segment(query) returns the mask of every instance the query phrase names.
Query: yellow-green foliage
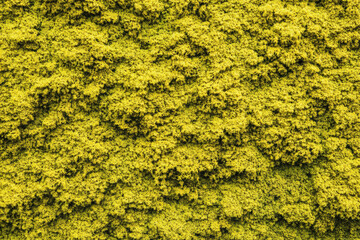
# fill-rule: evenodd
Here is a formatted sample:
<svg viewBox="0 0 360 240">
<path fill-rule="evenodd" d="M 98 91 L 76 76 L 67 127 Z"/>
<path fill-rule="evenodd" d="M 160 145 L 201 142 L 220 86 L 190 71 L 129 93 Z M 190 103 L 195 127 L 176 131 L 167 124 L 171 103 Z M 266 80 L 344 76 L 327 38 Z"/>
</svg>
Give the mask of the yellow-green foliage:
<svg viewBox="0 0 360 240">
<path fill-rule="evenodd" d="M 360 0 L 104 0 L 0 0 L 0 239 L 249 239 L 360 239 Z"/>
</svg>

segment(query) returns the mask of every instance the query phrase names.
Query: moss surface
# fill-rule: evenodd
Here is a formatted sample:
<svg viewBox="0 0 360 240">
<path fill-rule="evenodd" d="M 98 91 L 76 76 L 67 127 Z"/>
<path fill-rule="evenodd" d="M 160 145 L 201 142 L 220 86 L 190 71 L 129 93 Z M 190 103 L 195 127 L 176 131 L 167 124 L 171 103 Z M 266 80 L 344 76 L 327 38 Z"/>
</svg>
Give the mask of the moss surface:
<svg viewBox="0 0 360 240">
<path fill-rule="evenodd" d="M 292 0 L 0 0 L 0 239 L 237 239 L 241 240 L 272 239 L 360 239 L 360 0 L 296 1 Z"/>
</svg>

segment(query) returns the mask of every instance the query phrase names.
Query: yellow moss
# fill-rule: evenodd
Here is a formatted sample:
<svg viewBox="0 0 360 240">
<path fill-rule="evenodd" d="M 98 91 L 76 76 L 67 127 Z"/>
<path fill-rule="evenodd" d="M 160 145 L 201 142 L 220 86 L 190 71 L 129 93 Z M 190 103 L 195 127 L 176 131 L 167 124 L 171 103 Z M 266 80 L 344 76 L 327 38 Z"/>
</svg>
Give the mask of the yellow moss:
<svg viewBox="0 0 360 240">
<path fill-rule="evenodd" d="M 342 239 L 358 239 L 360 235 L 360 137 L 359 0 L 306 1 L 278 0 L 226 0 L 85 0 L 3 0 L 0 7 L 0 239 Z"/>
</svg>

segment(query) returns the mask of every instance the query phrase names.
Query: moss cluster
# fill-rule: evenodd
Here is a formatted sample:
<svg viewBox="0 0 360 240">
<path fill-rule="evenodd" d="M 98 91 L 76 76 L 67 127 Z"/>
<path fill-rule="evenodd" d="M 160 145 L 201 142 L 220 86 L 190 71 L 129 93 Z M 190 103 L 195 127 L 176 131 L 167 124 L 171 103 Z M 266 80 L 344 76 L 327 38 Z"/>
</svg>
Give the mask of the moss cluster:
<svg viewBox="0 0 360 240">
<path fill-rule="evenodd" d="M 360 239 L 360 0 L 58 0 L 0 0 L 0 239 L 240 239 Z"/>
</svg>

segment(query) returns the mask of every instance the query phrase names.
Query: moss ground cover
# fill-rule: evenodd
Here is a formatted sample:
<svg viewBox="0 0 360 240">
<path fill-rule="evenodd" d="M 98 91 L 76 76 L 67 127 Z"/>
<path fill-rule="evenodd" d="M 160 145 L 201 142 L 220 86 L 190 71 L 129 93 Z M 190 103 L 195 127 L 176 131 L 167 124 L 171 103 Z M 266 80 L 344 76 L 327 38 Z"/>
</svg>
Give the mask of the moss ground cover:
<svg viewBox="0 0 360 240">
<path fill-rule="evenodd" d="M 360 239 L 360 0 L 274 0 L 0 0 L 0 239 L 272 239 Z"/>
</svg>

